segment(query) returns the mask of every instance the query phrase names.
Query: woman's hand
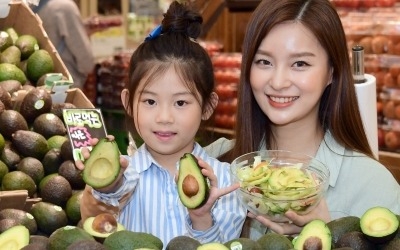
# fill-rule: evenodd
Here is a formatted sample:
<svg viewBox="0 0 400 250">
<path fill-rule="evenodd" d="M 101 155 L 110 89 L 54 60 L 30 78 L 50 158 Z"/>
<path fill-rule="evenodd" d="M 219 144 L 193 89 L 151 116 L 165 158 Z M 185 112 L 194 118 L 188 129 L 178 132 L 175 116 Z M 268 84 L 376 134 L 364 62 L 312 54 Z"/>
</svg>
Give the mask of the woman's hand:
<svg viewBox="0 0 400 250">
<path fill-rule="evenodd" d="M 106 187 L 100 189 L 96 189 L 97 191 L 105 193 L 111 193 L 116 191 L 122 184 L 123 179 L 122 177 L 124 172 L 128 165 L 128 161 L 123 157 L 120 157 L 120 162 L 121 170 L 118 177 L 117 178 L 113 183 Z M 85 160 L 89 158 L 90 157 L 90 153 L 89 148 L 85 147 L 81 149 L 81 151 L 82 155 Z M 80 160 L 75 160 L 75 164 L 78 169 L 83 170 L 85 167 L 84 163 Z M 90 142 L 91 145 L 94 146 L 100 141 L 96 138 L 92 138 Z M 114 136 L 110 135 L 106 135 L 110 140 L 114 140 Z"/>
<path fill-rule="evenodd" d="M 205 204 L 200 207 L 196 209 L 189 209 L 189 215 L 192 221 L 193 228 L 197 230 L 205 230 L 211 227 L 212 225 L 211 210 L 219 198 L 235 190 L 241 186 L 237 183 L 227 187 L 219 189 L 218 186 L 218 180 L 216 175 L 215 175 L 213 170 L 207 163 L 200 159 L 198 159 L 198 163 L 202 170 L 201 169 L 202 174 L 208 178 L 210 182 L 209 196 Z"/>
<path fill-rule="evenodd" d="M 299 215 L 293 211 L 289 211 L 284 214 L 290 222 L 275 222 L 262 216 L 256 216 L 252 213 L 248 213 L 248 216 L 257 220 L 265 226 L 271 230 L 277 233 L 285 235 L 294 235 L 300 233 L 301 229 L 305 225 L 309 222 L 315 219 L 320 219 L 328 223 L 331 220 L 328 208 L 325 199 L 322 199 L 316 207 L 306 215 Z"/>
</svg>

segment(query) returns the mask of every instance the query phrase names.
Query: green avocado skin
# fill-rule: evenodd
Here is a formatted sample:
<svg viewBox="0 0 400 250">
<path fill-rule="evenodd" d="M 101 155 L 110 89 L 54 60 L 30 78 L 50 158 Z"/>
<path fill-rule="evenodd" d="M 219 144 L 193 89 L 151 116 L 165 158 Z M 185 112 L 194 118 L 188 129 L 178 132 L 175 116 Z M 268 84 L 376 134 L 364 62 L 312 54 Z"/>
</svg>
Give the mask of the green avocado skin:
<svg viewBox="0 0 400 250">
<path fill-rule="evenodd" d="M 201 173 L 201 168 L 198 164 L 198 160 L 193 154 L 189 153 L 185 153 L 180 159 L 179 164 L 179 169 L 177 185 L 178 189 L 178 194 L 181 201 L 184 206 L 190 209 L 195 209 L 200 207 L 205 204 L 209 196 L 209 187 L 207 178 Z M 190 187 L 197 186 L 198 190 L 195 194 L 188 195 L 186 190 L 188 186 Z M 186 181 L 189 179 L 193 180 L 189 182 Z"/>
</svg>

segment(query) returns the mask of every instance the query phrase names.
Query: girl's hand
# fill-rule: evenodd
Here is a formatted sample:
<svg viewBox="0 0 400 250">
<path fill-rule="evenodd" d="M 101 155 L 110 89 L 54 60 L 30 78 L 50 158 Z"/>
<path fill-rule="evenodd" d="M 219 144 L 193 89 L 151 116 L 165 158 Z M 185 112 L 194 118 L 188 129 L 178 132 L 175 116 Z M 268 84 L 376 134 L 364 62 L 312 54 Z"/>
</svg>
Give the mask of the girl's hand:
<svg viewBox="0 0 400 250">
<path fill-rule="evenodd" d="M 320 219 L 328 223 L 331 220 L 328 208 L 325 199 L 322 199 L 316 207 L 309 213 L 305 215 L 299 215 L 292 211 L 287 211 L 285 215 L 290 222 L 286 222 L 282 223 L 273 221 L 262 216 L 256 216 L 252 213 L 248 213 L 248 216 L 257 220 L 265 226 L 271 230 L 277 233 L 285 235 L 295 235 L 299 233 L 304 225 L 311 221 L 315 219 Z"/>
<path fill-rule="evenodd" d="M 128 165 L 128 161 L 123 157 L 120 157 L 120 162 L 121 170 L 118 177 L 117 178 L 113 183 L 106 187 L 100 189 L 96 189 L 97 191 L 105 193 L 111 193 L 116 191 L 122 184 L 123 177 L 122 179 L 122 177 L 124 172 Z M 88 148 L 85 147 L 81 149 L 82 156 L 83 156 L 85 160 L 89 158 L 90 156 L 90 152 Z M 78 169 L 83 170 L 85 167 L 84 163 L 80 160 L 75 160 L 75 164 Z M 97 138 L 93 138 L 90 142 L 91 145 L 94 146 L 98 143 L 99 140 Z M 106 135 L 110 140 L 114 140 L 114 136 L 110 135 Z"/>
<path fill-rule="evenodd" d="M 211 227 L 212 225 L 211 210 L 219 198 L 235 190 L 240 187 L 239 183 L 234 184 L 228 187 L 223 188 L 219 189 L 218 186 L 218 181 L 217 177 L 214 173 L 213 169 L 205 162 L 197 157 L 199 166 L 202 168 L 201 173 L 209 179 L 210 183 L 209 196 L 205 204 L 197 209 L 188 209 L 190 218 L 191 218 L 194 229 L 199 230 L 205 230 Z"/>
</svg>

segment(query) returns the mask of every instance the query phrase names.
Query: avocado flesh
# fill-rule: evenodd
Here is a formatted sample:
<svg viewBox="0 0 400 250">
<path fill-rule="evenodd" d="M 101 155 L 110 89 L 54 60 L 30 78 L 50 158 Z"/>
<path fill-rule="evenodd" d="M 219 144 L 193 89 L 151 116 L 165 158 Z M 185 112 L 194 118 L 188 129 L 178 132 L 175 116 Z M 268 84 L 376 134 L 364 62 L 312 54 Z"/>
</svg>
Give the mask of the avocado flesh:
<svg viewBox="0 0 400 250">
<path fill-rule="evenodd" d="M 114 182 L 117 178 L 119 174 L 120 170 L 119 155 L 120 157 L 118 146 L 115 140 L 111 140 L 107 138 L 103 138 L 94 146 L 89 158 L 85 162 L 85 167 L 82 173 L 83 179 L 86 184 L 94 188 L 102 188 L 107 186 Z"/>
<path fill-rule="evenodd" d="M 298 236 L 295 238 L 293 240 L 294 249 L 299 250 L 308 249 L 312 249 L 331 250 L 331 243 L 332 239 L 331 237 L 331 233 L 328 227 L 324 221 L 316 219 L 306 224 Z"/>
<path fill-rule="evenodd" d="M 361 216 L 360 221 L 361 230 L 368 240 L 374 243 L 380 244 L 388 242 L 394 238 L 399 229 L 399 221 L 396 215 L 392 211 L 387 208 L 377 206 L 379 207 L 373 207 L 369 209 Z"/>
<path fill-rule="evenodd" d="M 201 206 L 207 201 L 209 193 L 209 187 L 207 182 L 207 178 L 201 173 L 201 168 L 198 164 L 196 157 L 190 153 L 185 153 L 181 158 L 179 162 L 179 169 L 177 185 L 178 185 L 178 194 L 180 199 L 184 206 L 188 208 L 193 209 L 197 208 Z"/>
<path fill-rule="evenodd" d="M 25 226 L 21 225 L 17 225 L 17 226 L 12 227 L 7 230 L 0 235 L 0 249 L 3 250 L 18 250 L 25 246 L 29 244 L 29 231 Z"/>
</svg>

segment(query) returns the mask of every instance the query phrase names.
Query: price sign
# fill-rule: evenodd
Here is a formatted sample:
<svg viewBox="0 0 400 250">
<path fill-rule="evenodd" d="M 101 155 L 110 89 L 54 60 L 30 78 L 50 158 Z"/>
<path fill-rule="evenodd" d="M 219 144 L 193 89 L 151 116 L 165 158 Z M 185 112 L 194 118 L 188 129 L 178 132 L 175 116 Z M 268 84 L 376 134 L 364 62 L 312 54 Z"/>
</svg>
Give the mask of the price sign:
<svg viewBox="0 0 400 250">
<path fill-rule="evenodd" d="M 87 147 L 91 151 L 91 147 L 90 140 L 93 138 L 104 138 L 107 134 L 102 114 L 100 109 L 63 109 L 63 118 L 66 125 L 68 134 L 70 139 L 74 160 L 84 160 L 80 150 L 84 147 Z"/>
</svg>

